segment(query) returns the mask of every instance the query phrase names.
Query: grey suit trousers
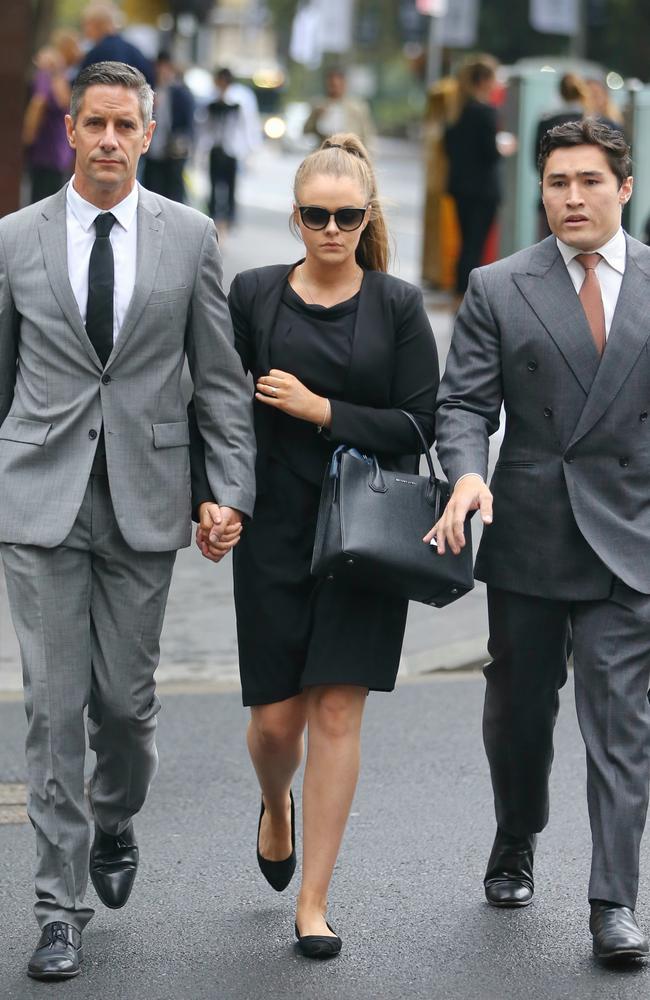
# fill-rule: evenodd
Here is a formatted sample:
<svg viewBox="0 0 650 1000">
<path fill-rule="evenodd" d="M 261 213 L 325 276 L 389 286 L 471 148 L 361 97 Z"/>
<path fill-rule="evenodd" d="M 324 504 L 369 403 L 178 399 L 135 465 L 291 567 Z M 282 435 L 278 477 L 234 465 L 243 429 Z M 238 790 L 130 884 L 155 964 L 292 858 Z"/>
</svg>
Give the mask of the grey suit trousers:
<svg viewBox="0 0 650 1000">
<path fill-rule="evenodd" d="M 83 903 L 88 878 L 89 824 L 84 799 L 84 709 L 88 706 L 88 737 L 97 759 L 89 790 L 96 822 L 107 833 L 120 834 L 143 803 L 157 767 L 155 740 L 156 715 L 160 706 L 155 693 L 154 673 L 159 658 L 159 640 L 176 551 L 135 552 L 126 544 L 115 520 L 107 476 L 92 475 L 75 524 L 62 544 L 53 548 L 8 544 L 1 545 L 11 613 L 21 649 L 28 728 L 26 747 L 29 784 L 28 812 L 36 832 L 37 852 L 35 915 L 40 926 L 60 919 L 82 930 L 94 911 Z"/>
<path fill-rule="evenodd" d="M 615 580 L 609 599 L 571 602 L 549 600 L 488 587 L 491 663 L 484 669 L 487 682 L 483 730 L 494 790 L 497 822 L 501 828 L 518 836 L 542 830 L 548 820 L 548 781 L 553 755 L 553 729 L 559 705 L 557 692 L 566 679 L 567 639 L 570 631 L 573 651 L 576 710 L 586 749 L 588 804 L 593 846 L 588 898 L 604 899 L 634 908 L 638 892 L 640 843 L 646 821 L 650 778 L 650 707 L 647 694 L 650 683 L 650 598 Z"/>
</svg>

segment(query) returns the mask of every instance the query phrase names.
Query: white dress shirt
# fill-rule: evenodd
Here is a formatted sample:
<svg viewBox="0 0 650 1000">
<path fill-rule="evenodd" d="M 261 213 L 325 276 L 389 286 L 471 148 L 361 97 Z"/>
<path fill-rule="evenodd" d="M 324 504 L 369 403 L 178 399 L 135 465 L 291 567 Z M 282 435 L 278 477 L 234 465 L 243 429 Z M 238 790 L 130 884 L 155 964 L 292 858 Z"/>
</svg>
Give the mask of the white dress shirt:
<svg viewBox="0 0 650 1000">
<path fill-rule="evenodd" d="M 618 298 L 625 268 L 627 247 L 623 229 L 619 228 L 615 234 L 607 243 L 591 252 L 599 252 L 603 257 L 595 269 L 601 288 L 605 318 L 606 337 L 608 337 Z M 578 294 L 586 275 L 585 268 L 574 258 L 579 254 L 585 252 L 566 244 L 558 238 L 556 238 L 558 248 L 562 256 L 575 289 Z M 468 472 L 459 477 L 455 485 L 468 476 L 481 474 Z"/>
<path fill-rule="evenodd" d="M 136 272 L 138 183 L 127 196 L 110 210 L 116 220 L 109 235 L 114 257 L 113 343 L 117 338 L 134 290 Z M 88 294 L 88 276 L 90 255 L 95 238 L 94 219 L 103 211 L 80 196 L 74 189 L 74 175 L 67 187 L 66 200 L 67 257 L 69 279 L 77 302 L 82 319 L 85 325 Z"/>
<path fill-rule="evenodd" d="M 624 231 L 620 227 L 613 237 L 604 245 L 589 252 L 597 252 L 603 255 L 595 270 L 601 289 L 605 319 L 605 333 L 608 337 L 621 286 L 626 262 L 626 243 Z M 577 294 L 586 276 L 585 268 L 574 258 L 579 254 L 585 252 L 567 245 L 558 238 L 556 241 Z"/>
</svg>

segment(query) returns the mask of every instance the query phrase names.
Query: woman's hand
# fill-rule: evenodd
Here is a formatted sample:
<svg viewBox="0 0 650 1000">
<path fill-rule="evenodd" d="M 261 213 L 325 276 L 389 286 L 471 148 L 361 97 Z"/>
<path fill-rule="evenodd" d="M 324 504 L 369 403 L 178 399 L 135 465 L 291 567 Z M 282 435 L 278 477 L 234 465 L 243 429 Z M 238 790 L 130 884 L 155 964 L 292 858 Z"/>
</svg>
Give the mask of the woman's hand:
<svg viewBox="0 0 650 1000">
<path fill-rule="evenodd" d="M 293 375 L 277 369 L 271 369 L 268 375 L 259 377 L 256 386 L 255 398 L 262 403 L 280 410 L 291 416 L 304 420 L 319 426 L 329 426 L 331 421 L 330 408 L 327 399 L 312 392 Z"/>
</svg>

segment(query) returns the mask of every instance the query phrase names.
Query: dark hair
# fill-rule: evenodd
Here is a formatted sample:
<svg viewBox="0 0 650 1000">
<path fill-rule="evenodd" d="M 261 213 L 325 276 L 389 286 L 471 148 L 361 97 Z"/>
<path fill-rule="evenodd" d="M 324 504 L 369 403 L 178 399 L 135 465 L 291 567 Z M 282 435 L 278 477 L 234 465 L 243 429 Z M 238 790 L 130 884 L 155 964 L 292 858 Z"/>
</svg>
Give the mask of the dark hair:
<svg viewBox="0 0 650 1000">
<path fill-rule="evenodd" d="M 548 158 L 555 149 L 584 145 L 592 145 L 601 148 L 605 154 L 610 167 L 617 179 L 619 187 L 631 173 L 632 165 L 630 147 L 620 131 L 589 118 L 558 125 L 548 130 L 541 139 L 538 166 L 540 180 L 542 180 Z"/>
<path fill-rule="evenodd" d="M 489 54 L 477 54 L 466 58 L 461 65 L 457 73 L 458 89 L 458 113 L 462 112 L 465 105 L 474 94 L 476 88 L 486 81 L 495 78 L 498 66 L 497 60 Z"/>
<path fill-rule="evenodd" d="M 569 72 L 564 74 L 560 79 L 559 88 L 560 94 L 565 101 L 569 101 L 578 102 L 584 104 L 588 97 L 588 95 L 584 81 L 577 74 Z"/>
<path fill-rule="evenodd" d="M 318 150 L 308 155 L 298 167 L 294 181 L 294 199 L 296 204 L 300 203 L 300 189 L 302 184 L 313 176 L 318 175 L 351 177 L 360 184 L 370 211 L 370 219 L 362 233 L 356 251 L 356 262 L 365 270 L 387 271 L 389 260 L 388 232 L 378 197 L 375 174 L 366 148 L 354 133 L 340 133 L 325 139 Z"/>
<path fill-rule="evenodd" d="M 123 62 L 111 61 L 105 61 L 92 64 L 81 71 L 73 85 L 71 94 L 70 115 L 75 122 L 88 87 L 100 85 L 113 86 L 121 86 L 136 92 L 141 115 L 145 130 L 152 120 L 153 106 L 153 92 L 142 73 L 134 67 Z"/>
<path fill-rule="evenodd" d="M 232 83 L 234 79 L 234 77 L 230 69 L 226 67 L 216 68 L 213 75 L 215 80 L 222 79 L 227 82 L 228 85 Z"/>
</svg>

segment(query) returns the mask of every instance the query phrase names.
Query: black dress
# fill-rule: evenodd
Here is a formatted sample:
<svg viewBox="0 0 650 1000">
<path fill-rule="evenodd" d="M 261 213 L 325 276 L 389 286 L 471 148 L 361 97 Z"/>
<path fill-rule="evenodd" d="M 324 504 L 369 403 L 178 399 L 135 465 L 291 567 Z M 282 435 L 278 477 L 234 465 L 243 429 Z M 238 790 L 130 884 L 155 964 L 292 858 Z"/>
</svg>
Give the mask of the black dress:
<svg viewBox="0 0 650 1000">
<path fill-rule="evenodd" d="M 306 685 L 353 684 L 376 690 L 393 690 L 397 673 L 407 613 L 407 602 L 350 586 L 335 580 L 315 580 L 310 569 L 322 478 L 334 448 L 312 425 L 277 411 L 264 491 L 258 494 L 254 515 L 233 553 L 236 613 L 242 693 L 244 705 L 267 704 L 297 695 Z M 358 296 L 329 308 L 305 304 L 287 282 L 271 339 L 271 366 L 291 372 L 316 393 L 340 398 L 343 394 L 351 354 Z"/>
</svg>

